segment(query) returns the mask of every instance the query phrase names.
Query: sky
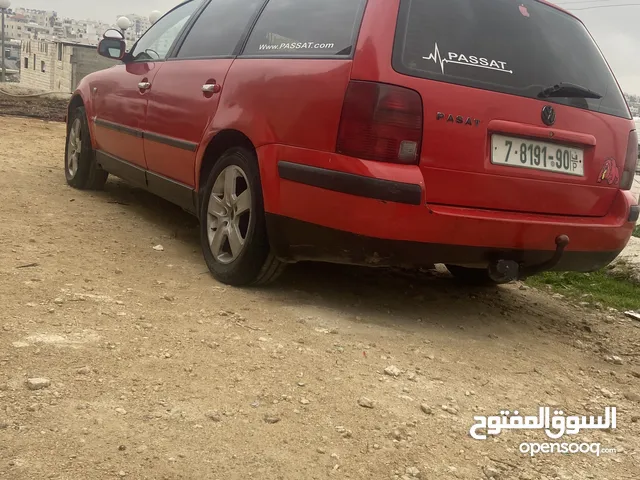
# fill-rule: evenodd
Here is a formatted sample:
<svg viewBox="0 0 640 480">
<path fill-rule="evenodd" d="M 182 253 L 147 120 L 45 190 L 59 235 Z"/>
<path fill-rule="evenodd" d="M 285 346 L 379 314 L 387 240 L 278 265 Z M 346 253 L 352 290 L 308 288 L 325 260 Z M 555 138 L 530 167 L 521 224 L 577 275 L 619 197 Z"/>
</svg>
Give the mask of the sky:
<svg viewBox="0 0 640 480">
<path fill-rule="evenodd" d="M 603 52 L 622 88 L 627 93 L 640 94 L 640 25 L 640 5 L 627 7 L 580 10 L 574 10 L 573 13 L 583 20 Z M 57 11 L 60 16 L 81 19 L 93 19 L 114 22 L 118 15 L 132 13 L 146 16 L 153 10 L 165 11 L 177 4 L 180 0 L 112 0 L 93 2 L 82 0 L 12 0 L 12 6 Z M 568 10 L 609 4 L 640 3 L 623 0 L 586 0 L 582 3 L 575 0 L 559 0 L 555 2 Z"/>
</svg>

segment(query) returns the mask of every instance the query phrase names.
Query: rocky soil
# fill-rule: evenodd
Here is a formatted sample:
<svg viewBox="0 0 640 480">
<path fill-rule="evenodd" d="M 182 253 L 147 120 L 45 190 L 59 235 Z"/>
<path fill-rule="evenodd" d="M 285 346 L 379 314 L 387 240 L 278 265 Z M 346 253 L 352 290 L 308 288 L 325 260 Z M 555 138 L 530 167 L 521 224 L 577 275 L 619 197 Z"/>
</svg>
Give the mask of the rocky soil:
<svg viewBox="0 0 640 480">
<path fill-rule="evenodd" d="M 113 179 L 101 193 L 78 192 L 66 186 L 63 171 L 64 124 L 0 116 L 0 479 L 27 479 L 389 479 L 614 480 L 638 478 L 640 468 L 640 324 L 618 312 L 587 309 L 519 284 L 486 290 L 463 289 L 441 273 L 419 277 L 383 271 L 319 265 L 296 265 L 274 286 L 264 289 L 237 289 L 219 284 L 209 276 L 199 249 L 196 220 L 176 207 Z M 617 406 L 616 430 L 591 430 L 561 441 L 598 442 L 617 453 L 529 456 L 518 452 L 520 442 L 549 441 L 541 431 L 508 431 L 482 442 L 469 437 L 474 415 L 495 415 L 504 408 L 534 415 L 541 404 L 579 415 L 602 415 L 605 406 Z"/>
<path fill-rule="evenodd" d="M 64 94 L 43 95 L 43 92 L 31 89 L 26 89 L 14 84 L 0 84 L 0 121 L 2 121 L 2 116 L 9 115 L 15 115 L 53 121 L 64 121 L 64 119 L 70 95 Z"/>
</svg>

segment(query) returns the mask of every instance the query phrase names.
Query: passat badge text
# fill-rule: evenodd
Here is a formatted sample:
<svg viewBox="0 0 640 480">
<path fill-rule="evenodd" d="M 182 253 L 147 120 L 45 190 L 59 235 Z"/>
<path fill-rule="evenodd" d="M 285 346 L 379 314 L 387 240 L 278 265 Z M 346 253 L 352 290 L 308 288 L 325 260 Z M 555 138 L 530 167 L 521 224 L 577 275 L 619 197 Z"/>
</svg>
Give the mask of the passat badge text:
<svg viewBox="0 0 640 480">
<path fill-rule="evenodd" d="M 447 52 L 447 55 L 444 57 L 440 54 L 438 44 L 434 43 L 434 52 L 422 58 L 426 60 L 439 64 L 443 75 L 445 72 L 445 64 L 454 64 L 480 68 L 502 72 L 512 74 L 512 70 L 508 69 L 507 62 L 488 58 L 454 52 Z"/>
</svg>

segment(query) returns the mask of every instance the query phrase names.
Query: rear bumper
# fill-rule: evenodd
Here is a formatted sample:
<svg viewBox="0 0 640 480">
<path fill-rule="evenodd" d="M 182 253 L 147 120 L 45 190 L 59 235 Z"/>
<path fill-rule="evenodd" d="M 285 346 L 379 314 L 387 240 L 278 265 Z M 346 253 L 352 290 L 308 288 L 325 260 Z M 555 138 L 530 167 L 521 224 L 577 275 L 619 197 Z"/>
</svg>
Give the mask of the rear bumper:
<svg viewBox="0 0 640 480">
<path fill-rule="evenodd" d="M 380 265 L 428 265 L 436 263 L 482 266 L 500 258 L 517 260 L 524 265 L 538 264 L 549 259 L 555 248 L 555 237 L 567 234 L 571 241 L 556 269 L 561 270 L 592 271 L 607 264 L 624 248 L 631 235 L 636 201 L 630 193 L 619 191 L 606 217 L 574 217 L 494 211 L 426 204 L 422 173 L 417 166 L 392 165 L 365 161 L 328 153 L 283 146 L 271 145 L 258 150 L 271 243 L 280 257 L 289 261 L 311 260 Z"/>
<path fill-rule="evenodd" d="M 553 251 L 496 248 L 465 245 L 453 245 L 374 238 L 325 227 L 273 214 L 267 214 L 267 223 L 272 246 L 282 260 L 290 262 L 295 262 L 307 260 L 370 266 L 405 266 L 409 267 L 428 266 L 439 263 L 484 267 L 501 259 L 513 260 L 525 266 L 538 265 L 550 260 Z M 609 264 L 621 251 L 566 251 L 556 266 L 551 270 L 590 272 Z"/>
</svg>

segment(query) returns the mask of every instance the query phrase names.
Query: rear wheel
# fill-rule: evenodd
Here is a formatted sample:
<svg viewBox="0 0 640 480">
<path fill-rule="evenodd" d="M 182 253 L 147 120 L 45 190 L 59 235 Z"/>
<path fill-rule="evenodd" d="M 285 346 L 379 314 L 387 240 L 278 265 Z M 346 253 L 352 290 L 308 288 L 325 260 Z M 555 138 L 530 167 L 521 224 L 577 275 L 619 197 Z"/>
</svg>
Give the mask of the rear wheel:
<svg viewBox="0 0 640 480">
<path fill-rule="evenodd" d="M 65 153 L 65 177 L 68 184 L 75 188 L 81 189 L 98 190 L 103 188 L 109 174 L 97 165 L 95 158 L 95 152 L 93 151 L 88 123 L 84 107 L 78 107 L 73 111 L 68 123 Z"/>
<path fill-rule="evenodd" d="M 284 270 L 285 264 L 279 261 L 272 253 L 268 242 L 261 186 L 257 161 L 254 154 L 246 149 L 237 147 L 227 150 L 216 163 L 211 172 L 204 188 L 200 219 L 201 225 L 201 244 L 206 263 L 215 278 L 224 283 L 237 286 L 246 285 L 266 284 L 275 280 Z"/>
<path fill-rule="evenodd" d="M 488 269 L 484 268 L 472 268 L 453 265 L 446 265 L 447 268 L 456 280 L 467 285 L 484 286 L 496 285 L 500 283 L 495 281 L 490 277 Z"/>
</svg>

